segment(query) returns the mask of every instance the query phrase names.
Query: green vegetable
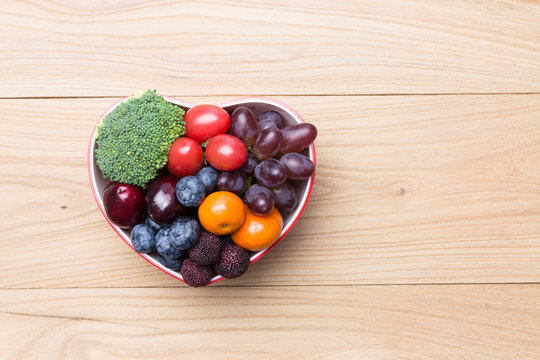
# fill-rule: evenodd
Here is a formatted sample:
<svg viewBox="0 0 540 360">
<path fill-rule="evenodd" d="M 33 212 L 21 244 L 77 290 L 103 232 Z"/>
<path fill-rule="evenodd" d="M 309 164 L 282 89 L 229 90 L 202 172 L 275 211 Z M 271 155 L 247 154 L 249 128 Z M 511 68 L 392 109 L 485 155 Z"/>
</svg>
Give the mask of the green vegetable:
<svg viewBox="0 0 540 360">
<path fill-rule="evenodd" d="M 105 177 L 113 181 L 117 181 L 145 187 L 148 182 L 157 176 L 157 170 L 166 165 L 168 152 L 173 142 L 185 133 L 185 122 L 183 118 L 184 110 L 179 107 L 168 102 L 154 91 L 149 90 L 131 98 L 118 106 L 97 126 L 97 148 L 95 152 L 98 165 Z"/>
</svg>

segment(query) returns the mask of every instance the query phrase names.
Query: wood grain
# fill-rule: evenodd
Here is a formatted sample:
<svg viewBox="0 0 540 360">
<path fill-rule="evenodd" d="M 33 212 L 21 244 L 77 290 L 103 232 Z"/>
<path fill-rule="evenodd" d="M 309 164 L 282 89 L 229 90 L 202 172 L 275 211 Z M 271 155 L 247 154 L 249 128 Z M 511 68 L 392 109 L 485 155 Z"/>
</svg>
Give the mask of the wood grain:
<svg viewBox="0 0 540 360">
<path fill-rule="evenodd" d="M 474 285 L 469 286 L 264 287 L 260 288 L 85 289 L 31 290 L 0 290 L 0 324 L 6 336 L 0 337 L 1 356 L 11 359 L 43 359 L 44 353 L 49 358 L 78 359 L 178 359 L 350 359 L 538 359 L 540 355 L 540 338 L 538 334 L 540 285 Z"/>
<path fill-rule="evenodd" d="M 305 119 L 318 127 L 320 135 L 316 142 L 318 165 L 315 185 L 310 202 L 300 221 L 284 240 L 241 279 L 219 283 L 223 286 L 326 284 L 526 282 L 540 282 L 540 95 L 464 96 L 278 97 L 298 110 Z M 35 99 L 31 100 L 1 100 L 0 135 L 1 193 L 0 217 L 4 220 L 2 250 L 0 257 L 0 288 L 155 286 L 177 286 L 177 282 L 137 257 L 110 229 L 95 205 L 87 181 L 86 158 L 87 142 L 94 122 L 114 99 Z M 225 99 L 196 97 L 185 99 L 197 103 Z"/>
<path fill-rule="evenodd" d="M 0 85 L 0 97 L 101 96 L 123 96 L 141 88 L 156 88 L 170 94 L 190 95 L 245 94 L 371 94 L 540 92 L 540 4 L 536 1 L 469 1 L 417 0 L 398 2 L 390 0 L 376 1 L 341 0 L 333 1 L 246 0 L 242 1 L 118 1 L 114 0 L 92 1 L 33 1 L 4 0 L 0 12 Z"/>
<path fill-rule="evenodd" d="M 473 1 L 413 0 L 265 1 L 261 0 L 155 1 L 4 0 L 0 9 L 0 231 L 0 358 L 11 359 L 450 359 L 540 359 L 540 22 L 540 2 L 520 0 Z M 86 167 L 87 143 L 95 121 L 112 102 L 141 88 L 153 88 L 195 103 L 227 101 L 231 96 L 270 95 L 289 104 L 318 127 L 316 183 L 308 207 L 291 233 L 242 278 L 192 290 L 143 261 L 118 238 L 100 214 L 90 192 Z"/>
</svg>

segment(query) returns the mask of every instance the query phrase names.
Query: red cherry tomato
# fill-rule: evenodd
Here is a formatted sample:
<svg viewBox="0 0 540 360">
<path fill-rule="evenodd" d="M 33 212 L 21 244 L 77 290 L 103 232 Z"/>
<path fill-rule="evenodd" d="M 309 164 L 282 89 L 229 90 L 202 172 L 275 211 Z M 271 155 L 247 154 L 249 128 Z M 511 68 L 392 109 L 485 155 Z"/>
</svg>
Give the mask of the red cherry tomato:
<svg viewBox="0 0 540 360">
<path fill-rule="evenodd" d="M 200 104 L 202 105 L 197 105 L 188 110 L 184 116 L 184 119 L 186 123 L 186 137 L 191 138 L 200 143 L 202 143 L 219 134 L 227 133 L 230 123 L 230 118 L 228 113 L 219 106 L 207 104 Z"/>
<path fill-rule="evenodd" d="M 176 140 L 172 145 L 169 151 L 167 165 L 167 167 L 170 173 L 180 178 L 190 175 L 195 175 L 201 168 L 203 164 L 203 151 L 199 143 L 192 139 L 185 137 L 183 137 Z"/>
<path fill-rule="evenodd" d="M 239 139 L 231 135 L 225 134 L 221 134 L 211 138 L 206 147 L 206 157 L 209 163 L 218 170 L 225 171 L 231 171 L 239 168 L 247 161 L 247 150 L 245 144 Z"/>
</svg>

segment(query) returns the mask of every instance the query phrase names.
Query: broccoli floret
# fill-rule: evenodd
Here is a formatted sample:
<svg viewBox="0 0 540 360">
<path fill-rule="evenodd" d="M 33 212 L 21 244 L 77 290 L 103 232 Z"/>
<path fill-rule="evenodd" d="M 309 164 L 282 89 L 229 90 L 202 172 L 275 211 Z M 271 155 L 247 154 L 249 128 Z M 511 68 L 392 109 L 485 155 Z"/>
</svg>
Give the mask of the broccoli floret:
<svg viewBox="0 0 540 360">
<path fill-rule="evenodd" d="M 157 176 L 157 170 L 166 164 L 168 152 L 173 142 L 185 133 L 185 123 L 183 119 L 184 109 L 168 102 L 154 91 L 149 90 L 134 97 L 119 105 L 98 125 L 96 157 L 98 165 L 105 177 L 113 181 L 117 181 L 145 187 L 148 182 Z"/>
</svg>

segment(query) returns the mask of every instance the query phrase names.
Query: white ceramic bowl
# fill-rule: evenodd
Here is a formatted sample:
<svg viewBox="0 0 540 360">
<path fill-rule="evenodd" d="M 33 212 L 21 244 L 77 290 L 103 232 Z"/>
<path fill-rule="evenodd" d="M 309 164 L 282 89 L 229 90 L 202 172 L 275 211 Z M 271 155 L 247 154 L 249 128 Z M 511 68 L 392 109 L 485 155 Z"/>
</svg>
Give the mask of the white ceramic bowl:
<svg viewBox="0 0 540 360">
<path fill-rule="evenodd" d="M 102 198 L 103 192 L 109 180 L 104 178 L 96 163 L 95 153 L 96 141 L 96 127 L 95 125 L 90 139 L 88 151 L 88 168 L 90 184 L 94 197 L 101 212 L 110 225 L 125 243 L 129 246 L 136 252 L 133 248 L 130 237 L 130 230 L 124 230 L 113 224 L 106 215 Z M 305 122 L 292 108 L 281 102 L 273 99 L 260 97 L 247 97 L 230 101 L 219 105 L 229 112 L 239 106 L 244 106 L 250 108 L 257 116 L 263 112 L 271 110 L 279 113 L 287 125 Z M 278 239 L 271 245 L 267 248 L 251 254 L 250 263 L 251 265 L 263 256 L 280 241 L 287 234 L 297 221 L 304 209 L 308 201 L 313 185 L 315 174 L 310 178 L 303 181 L 291 182 L 297 193 L 299 202 L 296 209 L 292 212 L 283 218 L 284 224 L 283 229 Z M 156 257 L 150 254 L 143 254 L 137 253 L 146 260 L 164 272 L 177 279 L 183 281 L 181 274 L 177 271 L 170 270 L 161 264 Z M 187 111 L 194 105 L 171 97 L 164 96 L 165 99 L 171 103 L 175 104 Z M 316 157 L 313 143 L 309 148 L 303 151 L 303 154 L 309 157 L 316 166 Z M 130 98 L 127 97 L 114 104 L 102 114 L 96 125 L 117 106 Z M 210 283 L 211 284 L 224 279 L 220 276 L 215 276 Z"/>
</svg>

